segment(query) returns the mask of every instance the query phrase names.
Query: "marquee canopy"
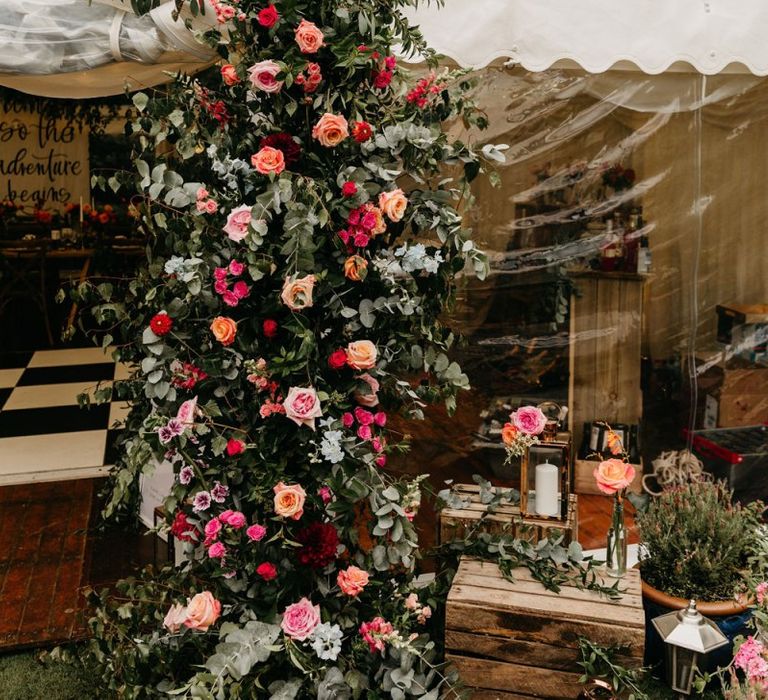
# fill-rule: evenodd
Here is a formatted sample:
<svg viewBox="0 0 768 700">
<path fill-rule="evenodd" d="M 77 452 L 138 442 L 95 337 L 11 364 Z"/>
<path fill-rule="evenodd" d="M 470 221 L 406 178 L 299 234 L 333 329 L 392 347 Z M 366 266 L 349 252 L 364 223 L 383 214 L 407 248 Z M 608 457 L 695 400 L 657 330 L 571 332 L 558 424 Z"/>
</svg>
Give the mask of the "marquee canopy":
<svg viewBox="0 0 768 700">
<path fill-rule="evenodd" d="M 464 67 L 482 67 L 499 58 L 507 58 L 532 71 L 542 71 L 551 67 L 578 66 L 593 73 L 630 68 L 654 75 L 670 70 L 692 70 L 708 75 L 724 72 L 749 72 L 760 76 L 768 74 L 768 4 L 763 0 L 633 0 L 627 3 L 608 0 L 446 0 L 442 10 L 434 2 L 408 14 L 413 22 L 420 25 L 428 44 Z"/>
</svg>

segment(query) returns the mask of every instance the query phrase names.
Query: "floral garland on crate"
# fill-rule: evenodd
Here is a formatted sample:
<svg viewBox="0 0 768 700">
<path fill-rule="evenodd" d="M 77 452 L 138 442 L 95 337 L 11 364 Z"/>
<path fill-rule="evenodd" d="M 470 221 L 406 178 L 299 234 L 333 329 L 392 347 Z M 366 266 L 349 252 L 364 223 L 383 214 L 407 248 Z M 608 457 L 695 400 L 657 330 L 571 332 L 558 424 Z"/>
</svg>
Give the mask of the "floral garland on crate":
<svg viewBox="0 0 768 700">
<path fill-rule="evenodd" d="M 151 233 L 147 264 L 119 294 L 112 283 L 80 285 L 74 297 L 103 326 L 102 345 L 118 345 L 118 358 L 137 367 L 130 380 L 116 383 L 117 397 L 133 400 L 120 460 L 111 477 L 105 516 L 120 517 L 135 511 L 139 480 L 160 457 L 172 464 L 176 482 L 164 504 L 168 528 L 187 555 L 186 564 L 121 582 L 116 593 L 90 593 L 95 609 L 88 657 L 110 692 L 124 697 L 289 698 L 418 697 L 428 700 L 454 695 L 455 678 L 442 664 L 429 632 L 438 598 L 413 583 L 420 549 L 414 523 L 425 477 L 397 478 L 384 470 L 389 454 L 408 448 L 387 426 L 392 411 L 421 419 L 424 404 L 443 400 L 452 412 L 459 392 L 468 388 L 468 378 L 448 356 L 455 337 L 439 320 L 454 294 L 454 275 L 468 268 L 482 277 L 488 267 L 458 209 L 472 203 L 467 183 L 502 158 L 502 147 L 487 145 L 480 151 L 448 136 L 446 124 L 486 125 L 470 96 L 471 82 L 463 70 L 413 80 L 390 53 L 392 45 L 433 57 L 400 12 L 416 0 L 284 0 L 269 5 L 262 0 L 213 3 L 223 29 L 206 35 L 224 59 L 223 66 L 196 78 L 181 76 L 164 92 L 133 95 L 136 175 L 110 178 L 111 188 L 136 188 L 140 225 Z"/>
</svg>

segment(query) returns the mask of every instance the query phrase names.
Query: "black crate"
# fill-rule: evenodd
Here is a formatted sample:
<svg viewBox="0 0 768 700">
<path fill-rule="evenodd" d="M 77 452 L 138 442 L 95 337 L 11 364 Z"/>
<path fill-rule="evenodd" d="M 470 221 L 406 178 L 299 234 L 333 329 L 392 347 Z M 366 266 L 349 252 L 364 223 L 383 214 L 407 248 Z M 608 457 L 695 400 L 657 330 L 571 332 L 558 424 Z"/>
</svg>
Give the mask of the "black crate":
<svg viewBox="0 0 768 700">
<path fill-rule="evenodd" d="M 692 436 L 693 450 L 703 461 L 704 469 L 719 480 L 724 479 L 733 491 L 735 499 L 745 504 L 757 500 L 768 501 L 768 426 L 762 425 L 745 427 L 702 430 L 693 431 Z"/>
</svg>

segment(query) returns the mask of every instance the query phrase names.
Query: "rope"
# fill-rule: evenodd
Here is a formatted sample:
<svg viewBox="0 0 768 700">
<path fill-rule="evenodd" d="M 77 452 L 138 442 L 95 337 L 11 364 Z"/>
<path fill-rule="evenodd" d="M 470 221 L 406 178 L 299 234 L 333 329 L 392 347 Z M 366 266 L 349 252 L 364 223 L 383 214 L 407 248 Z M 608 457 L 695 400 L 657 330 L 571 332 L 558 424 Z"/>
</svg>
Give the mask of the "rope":
<svg viewBox="0 0 768 700">
<path fill-rule="evenodd" d="M 682 485 L 689 482 L 702 480 L 704 474 L 703 463 L 688 449 L 679 451 L 664 451 L 652 462 L 653 468 L 652 473 L 645 474 L 642 479 L 643 488 L 649 494 L 655 496 L 661 494 L 664 489 Z M 649 487 L 647 481 L 650 477 L 655 479 L 661 490 L 655 491 Z"/>
</svg>

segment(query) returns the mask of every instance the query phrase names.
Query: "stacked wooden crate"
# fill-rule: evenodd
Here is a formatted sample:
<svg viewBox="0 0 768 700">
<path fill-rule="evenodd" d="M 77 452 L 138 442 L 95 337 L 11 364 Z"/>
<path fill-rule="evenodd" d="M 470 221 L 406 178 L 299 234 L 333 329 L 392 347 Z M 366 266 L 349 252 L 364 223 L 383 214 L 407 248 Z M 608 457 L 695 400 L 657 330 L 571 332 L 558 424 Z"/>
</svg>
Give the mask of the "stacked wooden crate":
<svg viewBox="0 0 768 700">
<path fill-rule="evenodd" d="M 446 508 L 441 511 L 439 538 L 441 543 L 463 538 L 468 530 L 481 524 L 483 531 L 497 534 L 501 532 L 537 541 L 559 529 L 565 536 L 565 542 L 578 541 L 578 517 L 577 496 L 570 495 L 568 517 L 565 524 L 552 519 L 525 517 L 525 527 L 521 527 L 522 521 L 519 506 L 507 502 L 496 507 L 492 513 L 488 513 L 488 506 L 481 502 L 479 486 L 472 484 L 459 484 L 454 487 L 456 494 L 466 499 L 467 505 L 462 508 Z"/>
<path fill-rule="evenodd" d="M 536 698 L 576 698 L 581 688 L 579 638 L 583 637 L 603 646 L 619 645 L 624 650 L 618 660 L 627 667 L 642 666 L 644 642 L 644 619 L 639 571 L 631 570 L 622 581 L 621 589 L 625 591 L 620 600 L 614 603 L 594 592 L 565 585 L 558 594 L 548 591 L 524 567 L 514 570 L 514 583 L 504 579 L 496 564 L 464 557 L 461 562 L 447 600 L 446 621 L 446 656 L 457 668 L 464 683 L 471 688 L 473 700 L 506 700 Z"/>
</svg>

